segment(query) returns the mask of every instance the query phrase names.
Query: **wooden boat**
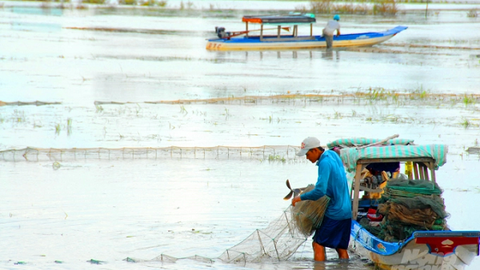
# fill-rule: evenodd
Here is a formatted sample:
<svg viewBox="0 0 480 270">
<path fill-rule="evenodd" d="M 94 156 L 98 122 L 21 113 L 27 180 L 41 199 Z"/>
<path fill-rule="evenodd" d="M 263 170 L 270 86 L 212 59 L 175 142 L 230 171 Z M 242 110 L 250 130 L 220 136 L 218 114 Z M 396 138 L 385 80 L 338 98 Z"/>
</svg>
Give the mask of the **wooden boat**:
<svg viewBox="0 0 480 270">
<path fill-rule="evenodd" d="M 314 14 L 296 14 L 284 16 L 244 16 L 241 21 L 245 23 L 246 31 L 226 32 L 224 27 L 216 27 L 215 31 L 218 37 L 214 39 L 209 39 L 206 46 L 206 50 L 221 51 L 244 50 L 275 50 L 298 49 L 307 49 L 326 48 L 326 43 L 325 38 L 320 35 L 313 35 L 313 25 L 316 21 Z M 338 47 L 363 46 L 371 46 L 386 41 L 407 28 L 404 26 L 399 26 L 382 32 L 370 32 L 351 34 L 344 34 L 334 37 L 332 47 Z M 310 35 L 299 35 L 299 25 L 309 24 Z M 255 24 L 260 25 L 260 29 L 253 30 L 249 30 L 249 24 Z M 269 34 L 265 33 L 269 30 L 273 30 L 277 33 Z M 290 31 L 292 28 L 292 33 L 284 34 L 284 31 Z"/>
<path fill-rule="evenodd" d="M 360 222 L 365 216 L 366 209 L 375 205 L 375 200 L 360 198 L 360 192 L 367 192 L 371 194 L 381 194 L 385 189 L 366 187 L 362 174 L 367 166 L 373 164 L 399 163 L 410 162 L 414 169 L 408 179 L 419 179 L 432 184 L 436 182 L 435 170 L 446 163 L 447 145 L 424 145 L 420 146 L 412 145 L 413 140 L 390 140 L 383 144 L 370 147 L 357 147 L 380 140 L 362 139 L 337 140 L 327 146 L 331 148 L 337 147 L 337 151 L 340 155 L 348 171 L 354 173 L 352 195 L 352 205 L 353 216 L 351 232 L 350 251 L 370 259 L 379 269 L 400 270 L 411 270 L 418 269 L 441 270 L 445 269 L 458 270 L 465 269 L 479 253 L 480 231 L 452 231 L 447 229 L 443 230 L 416 230 L 409 238 L 399 241 L 385 241 L 374 235 L 363 226 L 364 222 Z"/>
</svg>

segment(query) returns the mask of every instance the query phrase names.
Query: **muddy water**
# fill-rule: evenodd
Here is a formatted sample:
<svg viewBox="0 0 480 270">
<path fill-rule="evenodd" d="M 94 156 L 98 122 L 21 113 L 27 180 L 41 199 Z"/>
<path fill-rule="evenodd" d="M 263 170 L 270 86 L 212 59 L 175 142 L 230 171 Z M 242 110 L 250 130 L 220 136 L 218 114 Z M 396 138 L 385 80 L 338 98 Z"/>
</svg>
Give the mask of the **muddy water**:
<svg viewBox="0 0 480 270">
<path fill-rule="evenodd" d="M 316 135 L 324 143 L 337 139 L 357 136 L 383 138 L 397 133 L 420 144 L 439 143 L 449 145 L 448 163 L 437 172 L 450 217 L 448 224 L 455 230 L 479 230 L 476 206 L 480 201 L 478 154 L 467 154 L 466 148 L 478 146 L 480 118 L 477 93 L 480 73 L 480 40 L 476 34 L 480 20 L 466 16 L 470 6 L 445 4 L 425 16 L 417 7 L 403 6 L 407 13 L 394 17 L 342 15 L 342 33 L 382 30 L 401 24 L 410 28 L 383 44 L 371 48 L 301 51 L 236 52 L 210 52 L 205 50 L 205 39 L 213 37 L 213 27 L 219 25 L 233 31 L 243 27 L 239 20 L 250 4 L 262 9 L 294 10 L 302 2 L 245 2 L 219 1 L 200 10 L 200 2 L 192 2 L 197 9 L 181 11 L 173 5 L 169 10 L 127 9 L 41 9 L 31 4 L 5 2 L 0 12 L 0 100 L 8 103 L 0 108 L 0 150 L 19 149 L 27 147 L 68 149 L 81 148 L 201 147 L 222 146 L 241 147 L 298 145 L 305 136 Z M 285 179 L 301 187 L 315 181 L 315 166 L 279 152 L 279 156 L 236 158 L 164 158 L 125 156 L 119 159 L 90 155 L 72 159 L 33 159 L 11 158 L 10 153 L 0 155 L 1 203 L 0 207 L 1 245 L 0 269 L 82 269 L 92 267 L 90 259 L 100 261 L 105 269 L 246 269 L 372 269 L 368 263 L 354 256 L 348 264 L 336 261 L 335 253 L 329 253 L 330 262 L 314 265 L 308 240 L 292 261 L 241 266 L 184 259 L 171 264 L 154 260 L 160 253 L 180 258 L 198 255 L 215 259 L 226 249 L 243 240 L 256 229 L 264 228 L 287 209 Z M 374 95 L 352 98 L 349 93 L 416 93 L 413 99 L 382 98 Z M 319 16 L 315 32 L 319 33 L 327 16 Z M 313 97 L 286 98 L 274 95 L 317 95 Z M 27 103 L 35 101 L 49 102 L 41 107 Z M 468 269 L 480 268 L 478 257 Z M 136 263 L 126 262 L 125 258 L 135 258 Z"/>
</svg>

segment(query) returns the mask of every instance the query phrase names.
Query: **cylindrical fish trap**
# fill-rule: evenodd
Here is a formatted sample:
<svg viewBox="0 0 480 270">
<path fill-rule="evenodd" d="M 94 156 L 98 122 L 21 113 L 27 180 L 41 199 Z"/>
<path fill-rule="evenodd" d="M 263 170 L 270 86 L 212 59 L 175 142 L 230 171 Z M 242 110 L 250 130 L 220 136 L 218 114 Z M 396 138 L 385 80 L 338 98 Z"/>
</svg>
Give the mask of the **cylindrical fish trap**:
<svg viewBox="0 0 480 270">
<path fill-rule="evenodd" d="M 326 195 L 315 201 L 307 200 L 298 202 L 292 209 L 291 213 L 294 224 L 300 232 L 307 237 L 311 235 L 316 229 L 320 227 L 323 220 L 324 215 L 329 203 L 330 198 Z M 304 191 L 303 193 L 307 192 L 313 189 L 315 185 L 309 185 Z"/>
</svg>

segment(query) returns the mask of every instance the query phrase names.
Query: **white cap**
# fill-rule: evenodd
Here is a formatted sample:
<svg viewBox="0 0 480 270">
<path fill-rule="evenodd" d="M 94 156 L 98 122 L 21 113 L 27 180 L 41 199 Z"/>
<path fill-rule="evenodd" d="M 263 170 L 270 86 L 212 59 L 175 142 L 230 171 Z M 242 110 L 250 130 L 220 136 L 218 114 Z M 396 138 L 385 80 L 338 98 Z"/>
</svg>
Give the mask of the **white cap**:
<svg viewBox="0 0 480 270">
<path fill-rule="evenodd" d="M 320 142 L 317 138 L 313 137 L 309 137 L 305 139 L 304 139 L 302 143 L 301 144 L 301 149 L 296 155 L 298 156 L 302 156 L 306 154 L 309 150 L 315 148 L 320 147 Z"/>
</svg>

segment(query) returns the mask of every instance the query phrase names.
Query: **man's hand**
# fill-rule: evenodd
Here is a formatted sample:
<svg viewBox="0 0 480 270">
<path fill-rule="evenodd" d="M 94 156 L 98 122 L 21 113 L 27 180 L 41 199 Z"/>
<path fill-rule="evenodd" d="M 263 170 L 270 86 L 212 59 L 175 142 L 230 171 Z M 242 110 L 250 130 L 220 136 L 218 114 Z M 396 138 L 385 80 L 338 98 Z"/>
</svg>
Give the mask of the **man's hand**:
<svg viewBox="0 0 480 270">
<path fill-rule="evenodd" d="M 295 197 L 292 199 L 292 206 L 295 206 L 296 203 L 300 201 L 301 201 L 301 197 L 299 196 Z"/>
</svg>

